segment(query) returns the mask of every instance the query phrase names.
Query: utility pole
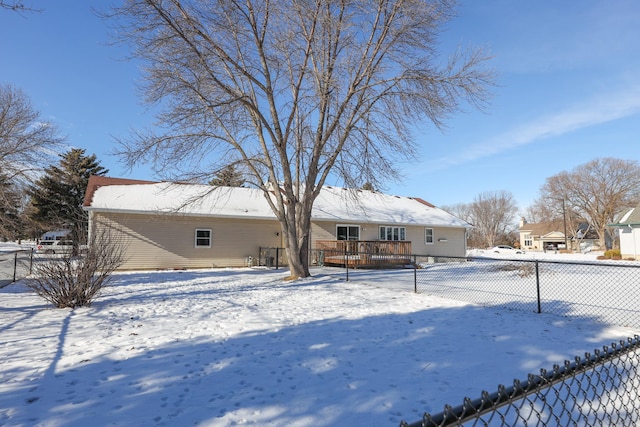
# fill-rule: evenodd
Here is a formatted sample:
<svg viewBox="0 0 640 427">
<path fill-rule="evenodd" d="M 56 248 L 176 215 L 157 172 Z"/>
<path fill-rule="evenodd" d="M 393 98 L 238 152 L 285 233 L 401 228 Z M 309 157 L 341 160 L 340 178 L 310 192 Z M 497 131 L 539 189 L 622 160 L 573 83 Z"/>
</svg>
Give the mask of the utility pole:
<svg viewBox="0 0 640 427">
<path fill-rule="evenodd" d="M 565 208 L 565 199 L 563 196 L 562 204 L 563 214 L 564 230 L 565 246 L 565 250 L 569 250 L 568 244 L 567 231 L 566 211 Z"/>
</svg>

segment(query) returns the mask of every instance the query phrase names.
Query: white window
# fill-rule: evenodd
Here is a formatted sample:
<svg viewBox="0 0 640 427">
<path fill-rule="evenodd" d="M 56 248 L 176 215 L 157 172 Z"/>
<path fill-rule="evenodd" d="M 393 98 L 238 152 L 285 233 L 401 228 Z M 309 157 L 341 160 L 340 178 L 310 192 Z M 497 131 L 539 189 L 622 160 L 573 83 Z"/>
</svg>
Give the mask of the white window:
<svg viewBox="0 0 640 427">
<path fill-rule="evenodd" d="M 533 240 L 531 235 L 525 235 L 524 238 L 524 246 L 533 246 Z"/>
<path fill-rule="evenodd" d="M 212 230 L 210 229 L 195 229 L 195 248 L 210 248 L 211 244 Z"/>
<path fill-rule="evenodd" d="M 433 244 L 434 242 L 434 232 L 432 228 L 425 228 L 425 244 Z"/>
<path fill-rule="evenodd" d="M 359 226 L 343 225 L 337 225 L 336 230 L 336 240 L 359 240 L 359 234 L 360 228 Z"/>
<path fill-rule="evenodd" d="M 406 240 L 406 227 L 390 226 L 380 226 L 379 239 L 382 240 L 393 240 L 398 241 L 398 240 L 402 241 Z"/>
</svg>

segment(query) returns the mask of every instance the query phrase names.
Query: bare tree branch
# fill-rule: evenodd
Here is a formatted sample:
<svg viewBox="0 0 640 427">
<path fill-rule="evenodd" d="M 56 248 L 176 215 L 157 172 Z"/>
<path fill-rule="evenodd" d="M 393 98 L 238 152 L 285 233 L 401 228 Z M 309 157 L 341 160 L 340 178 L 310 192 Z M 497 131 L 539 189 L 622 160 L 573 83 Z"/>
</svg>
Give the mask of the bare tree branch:
<svg viewBox="0 0 640 427">
<path fill-rule="evenodd" d="M 31 180 L 30 171 L 39 170 L 55 156 L 63 141 L 56 128 L 53 124 L 41 118 L 39 113 L 33 109 L 29 99 L 22 91 L 11 86 L 0 84 L 0 169 L 4 175 L 12 179 L 23 180 Z"/>
<path fill-rule="evenodd" d="M 23 2 L 18 0 L 14 1 L 8 1 L 0 0 L 0 9 L 6 9 L 18 12 L 40 12 L 42 9 L 37 9 L 25 6 Z"/>
</svg>

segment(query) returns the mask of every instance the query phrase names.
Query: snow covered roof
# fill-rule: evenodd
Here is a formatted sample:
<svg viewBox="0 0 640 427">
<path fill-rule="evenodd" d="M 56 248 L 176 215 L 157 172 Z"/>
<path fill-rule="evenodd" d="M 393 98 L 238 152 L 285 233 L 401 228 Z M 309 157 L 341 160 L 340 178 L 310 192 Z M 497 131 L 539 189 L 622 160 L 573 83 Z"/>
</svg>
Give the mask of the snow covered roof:
<svg viewBox="0 0 640 427">
<path fill-rule="evenodd" d="M 91 210 L 138 213 L 159 213 L 201 216 L 236 217 L 276 219 L 261 190 L 247 188 L 215 187 L 206 185 L 184 184 L 162 182 L 146 184 L 105 185 L 96 188 L 88 206 L 84 209 Z"/>
<path fill-rule="evenodd" d="M 623 214 L 620 218 L 617 223 L 613 224 L 607 224 L 610 226 L 627 226 L 640 225 L 640 203 L 635 207 L 630 209 Z"/>
<path fill-rule="evenodd" d="M 203 185 L 167 183 L 120 184 L 110 185 L 106 182 L 92 188 L 90 181 L 85 202 L 85 210 L 138 213 L 159 213 L 206 216 L 263 219 L 276 219 L 262 191 L 257 189 L 237 187 L 214 187 Z M 352 190 L 328 186 L 323 188 L 314 204 L 312 215 L 313 221 L 340 221 L 349 222 L 456 227 L 469 228 L 469 224 L 454 216 L 418 198 L 394 196 L 366 190 Z"/>
<path fill-rule="evenodd" d="M 351 190 L 343 188 L 325 186 L 320 193 L 314 204 L 312 218 L 317 221 L 344 221 L 414 225 L 426 225 L 470 228 L 470 224 L 418 198 L 388 195 L 383 193 L 365 190 Z"/>
<path fill-rule="evenodd" d="M 543 237 L 555 233 L 559 233 L 564 236 L 563 229 L 563 221 L 559 220 L 554 221 L 545 222 L 537 223 L 527 223 L 523 224 L 520 228 L 520 232 L 528 232 L 527 234 L 534 236 L 541 236 Z"/>
</svg>

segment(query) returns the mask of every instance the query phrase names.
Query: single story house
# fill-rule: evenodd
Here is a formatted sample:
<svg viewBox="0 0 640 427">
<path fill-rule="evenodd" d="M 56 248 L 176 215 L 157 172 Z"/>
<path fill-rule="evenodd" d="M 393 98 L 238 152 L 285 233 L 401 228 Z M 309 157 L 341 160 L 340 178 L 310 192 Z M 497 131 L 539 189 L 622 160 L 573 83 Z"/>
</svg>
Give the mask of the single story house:
<svg viewBox="0 0 640 427">
<path fill-rule="evenodd" d="M 640 260 L 640 203 L 636 206 L 623 213 L 617 222 L 607 226 L 616 227 L 618 231 L 621 255 L 623 259 L 631 259 Z"/>
<path fill-rule="evenodd" d="M 280 226 L 269 206 L 262 191 L 254 188 L 229 187 L 130 180 L 95 176 L 89 180 L 83 206 L 89 216 L 89 231 L 108 230 L 111 239 L 125 248 L 125 261 L 121 269 L 173 269 L 247 266 L 248 259 L 258 260 L 260 248 L 284 248 Z M 401 244 L 413 254 L 433 256 L 466 256 L 466 231 L 471 225 L 419 198 L 393 196 L 374 191 L 348 189 L 326 186 L 315 201 L 312 213 L 311 242 L 312 262 L 317 261 L 318 248 L 326 247 L 327 242 L 339 241 L 393 243 L 396 248 Z"/>
<path fill-rule="evenodd" d="M 560 220 L 537 223 L 527 223 L 526 218 L 521 218 L 519 230 L 520 240 L 520 247 L 525 250 L 539 251 L 560 249 L 579 250 L 585 252 L 598 245 L 598 236 L 596 231 L 589 227 L 588 223 L 584 222 L 579 223 L 574 233 L 569 232 L 565 241 L 565 226 L 564 221 Z M 566 224 L 567 227 L 571 227 L 571 224 Z"/>
</svg>

